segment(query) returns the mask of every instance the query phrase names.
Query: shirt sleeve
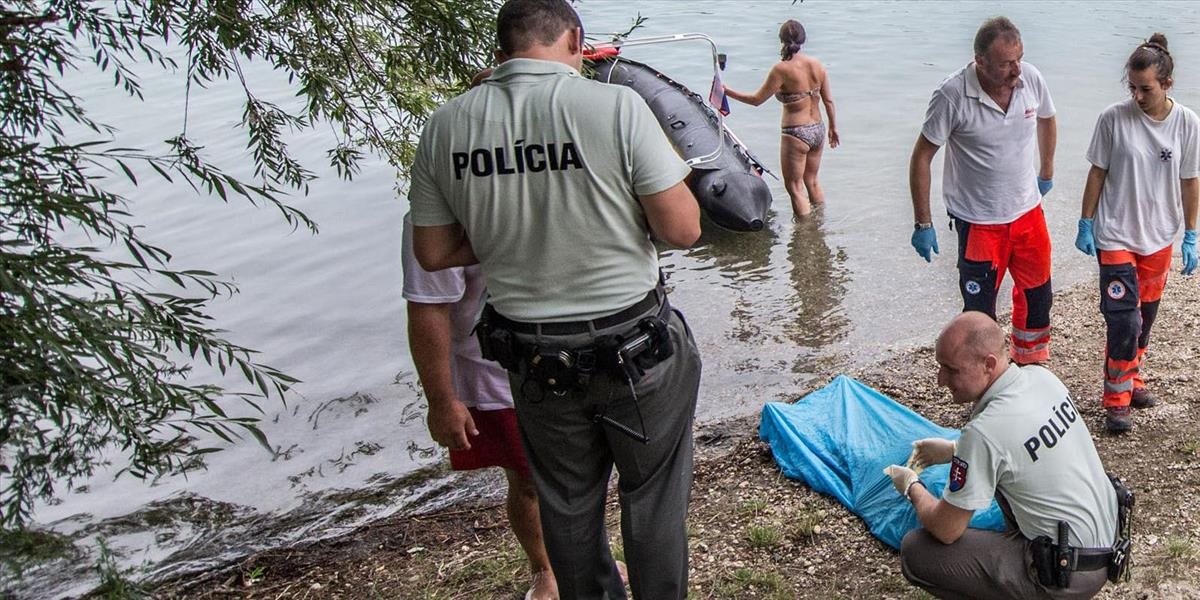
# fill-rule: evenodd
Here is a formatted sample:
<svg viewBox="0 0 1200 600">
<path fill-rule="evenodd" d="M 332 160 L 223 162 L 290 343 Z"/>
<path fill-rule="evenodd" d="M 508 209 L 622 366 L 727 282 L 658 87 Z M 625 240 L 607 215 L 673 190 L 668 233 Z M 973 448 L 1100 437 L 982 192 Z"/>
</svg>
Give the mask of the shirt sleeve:
<svg viewBox="0 0 1200 600">
<path fill-rule="evenodd" d="M 409 301 L 422 304 L 447 304 L 456 302 L 463 298 L 466 290 L 465 270 L 461 267 L 450 268 L 433 272 L 424 270 L 416 259 L 412 242 L 413 227 L 410 216 L 406 215 L 403 221 L 402 243 L 403 297 Z"/>
<path fill-rule="evenodd" d="M 947 94 L 939 87 L 933 94 L 929 103 L 921 134 L 930 142 L 938 146 L 945 145 L 954 127 L 954 106 Z"/>
<path fill-rule="evenodd" d="M 690 173 L 691 169 L 681 157 L 663 131 L 656 118 L 644 100 L 631 90 L 623 87 L 621 100 L 627 119 L 623 120 L 619 134 L 628 140 L 627 153 L 633 189 L 638 196 L 646 196 L 667 190 L 681 181 Z"/>
<path fill-rule="evenodd" d="M 1183 154 L 1180 166 L 1180 179 L 1186 179 L 1200 177 L 1200 118 L 1194 112 L 1188 111 L 1182 147 Z"/>
<path fill-rule="evenodd" d="M 1032 76 L 1031 78 L 1038 101 L 1038 106 L 1037 117 L 1044 119 L 1055 116 L 1056 110 L 1048 87 L 1039 70 L 1032 66 L 1022 62 L 1023 67 L 1029 70 Z"/>
<path fill-rule="evenodd" d="M 980 510 L 988 508 L 993 500 L 997 484 L 999 457 L 986 438 L 972 427 L 967 426 L 957 444 L 957 451 L 951 462 L 951 469 L 943 497 L 948 503 L 965 510 Z"/>
<path fill-rule="evenodd" d="M 1087 160 L 1096 167 L 1107 170 L 1110 164 L 1113 139 L 1113 128 L 1114 122 L 1112 118 L 1113 112 L 1111 109 L 1105 111 L 1098 117 L 1086 155 Z"/>
<path fill-rule="evenodd" d="M 438 186 L 437 168 L 449 168 L 448 164 L 439 165 L 435 149 L 437 112 L 430 119 L 422 133 L 410 172 L 409 189 L 408 197 L 412 222 L 421 226 L 434 226 L 454 224 L 459 221 L 451 211 L 443 190 Z"/>
</svg>

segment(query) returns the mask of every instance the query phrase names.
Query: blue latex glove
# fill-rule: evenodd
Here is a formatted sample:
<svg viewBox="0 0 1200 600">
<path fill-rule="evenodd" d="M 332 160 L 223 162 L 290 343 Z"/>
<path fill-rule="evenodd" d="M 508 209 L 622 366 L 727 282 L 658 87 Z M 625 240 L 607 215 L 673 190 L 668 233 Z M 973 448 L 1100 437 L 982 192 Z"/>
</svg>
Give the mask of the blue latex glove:
<svg viewBox="0 0 1200 600">
<path fill-rule="evenodd" d="M 1037 179 L 1037 185 L 1041 196 L 1045 196 L 1053 187 L 1053 179 L 1043 179 L 1039 176 Z"/>
<path fill-rule="evenodd" d="M 1198 263 L 1197 244 L 1197 230 L 1185 230 L 1182 245 L 1183 268 L 1181 272 L 1184 275 L 1191 275 L 1196 268 Z"/>
<path fill-rule="evenodd" d="M 1093 228 L 1093 218 L 1081 218 L 1078 222 L 1078 230 L 1075 242 L 1075 247 L 1087 255 L 1092 256 L 1096 256 L 1095 239 Z"/>
<path fill-rule="evenodd" d="M 931 227 L 923 229 L 915 229 L 911 238 L 911 244 L 919 255 L 924 258 L 927 262 L 931 262 L 932 258 L 932 254 L 939 254 L 939 249 L 935 229 Z"/>
</svg>

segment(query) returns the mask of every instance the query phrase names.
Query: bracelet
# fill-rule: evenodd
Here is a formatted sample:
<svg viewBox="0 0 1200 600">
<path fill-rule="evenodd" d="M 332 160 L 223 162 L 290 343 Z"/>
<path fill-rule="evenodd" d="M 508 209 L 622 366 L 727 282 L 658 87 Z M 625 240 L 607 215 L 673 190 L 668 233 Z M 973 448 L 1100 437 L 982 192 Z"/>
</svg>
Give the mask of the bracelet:
<svg viewBox="0 0 1200 600">
<path fill-rule="evenodd" d="M 904 491 L 903 496 L 911 502 L 910 492 L 913 486 L 919 484 L 923 486 L 921 487 L 926 487 L 924 483 L 919 479 L 915 479 L 907 485 Z"/>
</svg>

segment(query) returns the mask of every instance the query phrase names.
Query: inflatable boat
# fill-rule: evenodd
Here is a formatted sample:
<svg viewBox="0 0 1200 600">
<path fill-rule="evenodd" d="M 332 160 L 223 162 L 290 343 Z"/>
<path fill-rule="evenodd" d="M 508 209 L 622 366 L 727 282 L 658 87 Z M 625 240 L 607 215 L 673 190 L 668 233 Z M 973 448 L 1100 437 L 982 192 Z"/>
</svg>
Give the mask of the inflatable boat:
<svg viewBox="0 0 1200 600">
<path fill-rule="evenodd" d="M 701 208 L 715 224 L 734 231 L 759 231 L 764 227 L 772 198 L 769 188 L 761 175 L 767 170 L 728 129 L 714 109 L 708 105 L 704 98 L 647 65 L 607 53 L 599 53 L 591 58 L 596 80 L 630 87 L 645 100 L 671 142 L 693 170 L 689 185 Z"/>
</svg>

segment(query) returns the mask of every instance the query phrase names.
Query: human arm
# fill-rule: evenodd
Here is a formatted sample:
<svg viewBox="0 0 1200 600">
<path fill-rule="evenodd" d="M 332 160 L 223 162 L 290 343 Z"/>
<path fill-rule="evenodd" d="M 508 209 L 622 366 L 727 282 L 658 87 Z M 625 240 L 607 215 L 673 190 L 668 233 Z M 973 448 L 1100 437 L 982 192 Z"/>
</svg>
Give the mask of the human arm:
<svg viewBox="0 0 1200 600">
<path fill-rule="evenodd" d="M 1200 209 L 1200 178 L 1181 179 L 1181 193 L 1185 230 L 1195 230 L 1197 226 L 1198 209 Z"/>
<path fill-rule="evenodd" d="M 931 223 L 930 195 L 932 159 L 940 148 L 922 134 L 918 137 L 910 158 L 909 181 L 915 223 Z"/>
<path fill-rule="evenodd" d="M 1197 211 L 1200 206 L 1200 179 L 1195 178 L 1181 179 L 1181 191 L 1184 215 L 1185 233 L 1181 249 L 1183 261 L 1182 275 L 1191 275 L 1200 261 L 1197 252 Z"/>
<path fill-rule="evenodd" d="M 1077 235 L 1075 243 L 1076 248 L 1090 256 L 1096 256 L 1095 240 L 1093 228 L 1094 219 L 1108 170 L 1093 165 L 1090 169 L 1086 180 L 1081 209 L 1081 216 L 1078 222 Z"/>
<path fill-rule="evenodd" d="M 723 86 L 725 94 L 729 97 L 740 102 L 754 106 L 759 106 L 780 90 L 782 83 L 782 77 L 776 65 L 770 71 L 766 79 L 760 88 L 754 94 L 746 94 L 732 89 L 727 86 Z"/>
<path fill-rule="evenodd" d="M 452 450 L 470 449 L 470 437 L 479 435 L 468 410 L 458 397 L 454 387 L 451 366 L 451 304 L 445 303 L 428 304 L 409 301 L 408 306 L 408 331 L 410 350 L 428 405 L 427 422 L 431 436 L 436 442 Z"/>
<path fill-rule="evenodd" d="M 1057 128 L 1055 115 L 1050 117 L 1037 119 L 1037 132 L 1039 155 L 1039 164 L 1038 179 L 1045 181 L 1052 181 L 1054 173 L 1054 157 L 1057 141 Z"/>
<path fill-rule="evenodd" d="M 1081 211 L 1080 215 L 1082 219 L 1093 219 L 1097 209 L 1107 174 L 1107 170 L 1094 165 L 1090 169 L 1086 181 L 1082 201 Z"/>
<path fill-rule="evenodd" d="M 919 255 L 930 263 L 933 254 L 939 253 L 935 230 L 932 225 L 929 195 L 931 161 L 938 148 L 922 134 L 919 135 L 910 160 L 910 170 L 909 177 L 915 223 L 918 225 L 914 230 L 911 239 L 911 244 Z"/>
<path fill-rule="evenodd" d="M 821 71 L 822 83 L 820 91 L 822 102 L 824 106 L 828 121 L 829 141 L 830 148 L 836 148 L 840 143 L 839 135 L 837 130 L 834 101 L 832 95 L 827 72 L 822 67 Z"/>
<path fill-rule="evenodd" d="M 646 215 L 649 226 L 655 237 L 677 248 L 690 247 L 700 236 L 699 209 L 697 201 L 683 180 L 660 192 L 639 196 L 639 201 Z"/>
<path fill-rule="evenodd" d="M 414 226 L 413 234 L 414 253 L 421 267 L 428 271 L 436 271 L 451 267 L 472 265 L 479 262 L 461 224 L 454 224 L 431 226 Z"/>
<path fill-rule="evenodd" d="M 966 529 L 974 511 L 959 508 L 941 499 L 935 498 L 925 487 L 913 470 L 899 465 L 892 465 L 885 468 L 884 473 L 891 479 L 896 490 L 913 504 L 918 518 L 923 527 L 944 544 L 950 544 L 956 541 Z"/>
<path fill-rule="evenodd" d="M 909 500 L 913 505 L 920 523 L 927 531 L 944 544 L 951 544 L 958 540 L 966 530 L 974 512 L 957 507 L 943 499 L 938 499 L 922 485 L 915 485 L 910 489 Z"/>
</svg>

